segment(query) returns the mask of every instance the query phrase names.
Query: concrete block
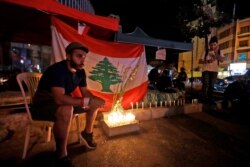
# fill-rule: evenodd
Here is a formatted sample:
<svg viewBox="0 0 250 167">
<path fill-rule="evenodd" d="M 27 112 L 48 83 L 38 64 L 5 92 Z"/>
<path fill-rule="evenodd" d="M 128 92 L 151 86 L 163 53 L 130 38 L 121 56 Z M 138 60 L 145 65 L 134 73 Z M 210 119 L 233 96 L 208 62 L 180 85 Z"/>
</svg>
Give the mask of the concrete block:
<svg viewBox="0 0 250 167">
<path fill-rule="evenodd" d="M 168 117 L 180 114 L 183 114 L 184 112 L 184 106 L 172 106 L 174 107 L 169 107 L 169 109 L 166 113 L 167 118 Z"/>
<path fill-rule="evenodd" d="M 169 108 L 157 107 L 159 108 L 151 108 L 152 115 L 152 119 L 155 119 L 165 117 L 167 112 L 168 112 Z"/>
<path fill-rule="evenodd" d="M 102 127 L 105 133 L 108 137 L 116 136 L 118 135 L 125 134 L 133 132 L 136 132 L 140 130 L 139 126 L 139 122 L 136 120 L 129 124 L 118 126 L 110 126 L 104 119 L 102 122 Z"/>
<path fill-rule="evenodd" d="M 140 121 L 151 120 L 152 118 L 152 110 L 148 108 L 146 109 L 137 109 L 133 110 L 133 114 L 135 115 L 136 119 Z"/>
</svg>

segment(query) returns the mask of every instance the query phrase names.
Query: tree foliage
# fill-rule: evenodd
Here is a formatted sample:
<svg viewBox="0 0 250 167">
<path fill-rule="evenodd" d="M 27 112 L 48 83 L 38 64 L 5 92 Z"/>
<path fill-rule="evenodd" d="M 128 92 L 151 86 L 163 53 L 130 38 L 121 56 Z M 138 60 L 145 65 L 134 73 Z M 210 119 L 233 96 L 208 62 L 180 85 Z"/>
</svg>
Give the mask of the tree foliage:
<svg viewBox="0 0 250 167">
<path fill-rule="evenodd" d="M 223 25 L 228 21 L 228 17 L 225 13 L 216 10 L 216 0 L 192 0 L 193 5 L 188 5 L 180 6 L 178 17 L 181 28 L 182 31 L 187 38 L 193 38 L 194 36 L 198 36 L 198 37 L 207 39 L 207 37 L 211 32 L 211 28 L 215 27 L 219 27 Z"/>
</svg>

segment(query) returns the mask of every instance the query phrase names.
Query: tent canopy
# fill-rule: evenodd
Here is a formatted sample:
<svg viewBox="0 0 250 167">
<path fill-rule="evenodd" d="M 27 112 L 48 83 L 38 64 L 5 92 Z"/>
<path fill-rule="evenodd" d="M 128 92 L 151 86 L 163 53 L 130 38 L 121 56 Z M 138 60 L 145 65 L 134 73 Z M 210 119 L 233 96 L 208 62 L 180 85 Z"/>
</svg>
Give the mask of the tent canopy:
<svg viewBox="0 0 250 167">
<path fill-rule="evenodd" d="M 121 32 L 117 32 L 115 37 L 116 41 L 121 42 L 130 43 L 143 44 L 147 46 L 150 46 L 163 48 L 179 50 L 186 51 L 192 50 L 192 43 L 177 42 L 168 40 L 165 40 L 153 38 L 146 34 L 141 28 L 137 27 L 136 27 L 134 31 L 130 33 L 127 33 L 125 34 Z"/>
<path fill-rule="evenodd" d="M 84 12 L 79 11 L 69 7 L 65 6 L 54 0 L 0 0 L 0 18 L 1 22 L 0 31 L 0 39 L 3 41 L 24 42 L 38 44 L 42 44 L 51 45 L 51 33 L 50 24 L 51 26 L 50 16 L 53 15 L 63 20 L 68 23 L 74 27 L 77 27 L 77 22 L 82 22 L 91 27 L 88 32 L 97 38 L 103 38 L 101 39 L 109 38 L 118 30 L 119 26 L 119 20 L 112 18 L 104 17 Z"/>
</svg>

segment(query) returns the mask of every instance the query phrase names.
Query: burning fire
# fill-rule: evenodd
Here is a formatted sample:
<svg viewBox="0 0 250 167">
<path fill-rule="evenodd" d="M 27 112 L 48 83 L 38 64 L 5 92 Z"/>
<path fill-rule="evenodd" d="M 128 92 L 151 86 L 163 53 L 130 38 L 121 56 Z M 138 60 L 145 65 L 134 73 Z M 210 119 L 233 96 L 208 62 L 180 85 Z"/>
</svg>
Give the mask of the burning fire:
<svg viewBox="0 0 250 167">
<path fill-rule="evenodd" d="M 111 111 L 108 115 L 107 119 L 107 123 L 111 126 L 118 126 L 130 124 L 134 122 L 135 120 L 135 115 L 129 112 L 126 113 L 122 106 L 121 101 L 122 100 L 117 100 L 115 104 L 111 110 Z"/>
</svg>

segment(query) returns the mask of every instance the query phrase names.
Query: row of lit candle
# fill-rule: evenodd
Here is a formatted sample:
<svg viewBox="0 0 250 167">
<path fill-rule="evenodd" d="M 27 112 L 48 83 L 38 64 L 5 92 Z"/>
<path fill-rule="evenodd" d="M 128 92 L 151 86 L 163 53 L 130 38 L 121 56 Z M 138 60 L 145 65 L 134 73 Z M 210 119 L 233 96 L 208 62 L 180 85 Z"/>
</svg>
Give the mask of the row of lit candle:
<svg viewBox="0 0 250 167">
<path fill-rule="evenodd" d="M 160 104 L 159 106 L 162 107 L 163 107 L 163 104 L 165 108 L 166 107 L 170 106 L 168 107 L 175 106 L 181 106 L 185 104 L 185 99 L 183 98 L 184 99 L 179 99 L 171 101 L 172 100 L 168 101 L 164 101 L 164 104 L 162 100 L 161 102 L 160 100 Z M 135 102 L 135 107 L 134 109 L 134 104 L 133 102 L 129 103 L 131 104 L 131 108 L 132 110 L 135 109 L 139 109 L 139 102 Z M 154 106 L 155 108 L 158 107 L 158 102 L 157 101 L 153 102 L 155 103 L 149 102 L 149 106 L 147 107 L 152 108 Z M 144 109 L 145 105 L 144 106 L 144 102 L 141 102 L 141 109 Z"/>
</svg>

